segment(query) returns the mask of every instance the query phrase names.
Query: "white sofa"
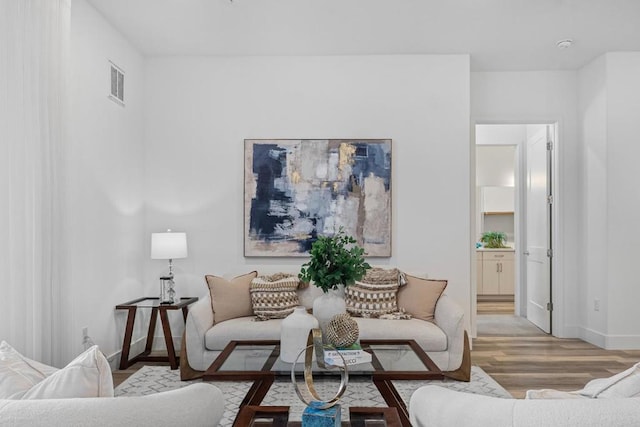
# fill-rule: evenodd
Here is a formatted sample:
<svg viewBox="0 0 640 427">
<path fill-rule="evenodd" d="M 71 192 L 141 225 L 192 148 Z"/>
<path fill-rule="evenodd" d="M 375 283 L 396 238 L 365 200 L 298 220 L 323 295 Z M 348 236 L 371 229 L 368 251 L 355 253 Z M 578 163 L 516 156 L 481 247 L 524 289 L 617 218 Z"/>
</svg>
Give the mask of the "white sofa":
<svg viewBox="0 0 640 427">
<path fill-rule="evenodd" d="M 67 427 L 148 426 L 200 426 L 204 427 L 217 426 L 222 417 L 224 409 L 224 397 L 220 389 L 211 384 L 199 383 L 175 390 L 141 397 L 108 397 L 65 399 L 0 400 L 0 425 L 4 427 Z"/>
<path fill-rule="evenodd" d="M 400 320 L 393 320 L 362 318 L 355 318 L 359 327 L 361 339 L 414 339 L 429 355 L 442 371 L 456 371 L 461 365 L 465 346 L 464 311 L 454 300 L 445 293 L 438 300 L 435 311 L 435 322 L 430 322 L 418 319 Z M 256 323 L 253 316 L 231 319 L 215 324 L 210 295 L 207 294 L 191 307 L 186 323 L 185 334 L 188 365 L 196 371 L 205 371 L 231 340 L 254 340 L 258 339 L 279 340 L 281 319 L 274 319 Z M 297 291 L 301 304 L 308 308 L 312 308 L 313 300 L 322 294 L 321 290 L 312 286 Z"/>
<path fill-rule="evenodd" d="M 626 427 L 636 427 L 640 425 L 640 401 L 636 398 L 588 399 L 504 399 L 459 392 L 436 386 L 425 386 L 415 391 L 410 400 L 410 414 L 412 427 L 541 427 L 545 426 L 562 427 L 601 427 L 605 426 Z"/>
</svg>

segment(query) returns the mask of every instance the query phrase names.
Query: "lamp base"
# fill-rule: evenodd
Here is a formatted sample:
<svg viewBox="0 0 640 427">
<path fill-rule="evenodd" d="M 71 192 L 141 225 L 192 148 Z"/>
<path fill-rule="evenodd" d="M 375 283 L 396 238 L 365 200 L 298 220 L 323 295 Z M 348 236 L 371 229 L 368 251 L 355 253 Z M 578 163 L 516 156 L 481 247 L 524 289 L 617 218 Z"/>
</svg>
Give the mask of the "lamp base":
<svg viewBox="0 0 640 427">
<path fill-rule="evenodd" d="M 160 294 L 160 304 L 174 304 L 177 300 L 175 291 L 174 286 L 173 275 L 169 276 L 161 277 L 160 280 L 161 287 Z"/>
</svg>

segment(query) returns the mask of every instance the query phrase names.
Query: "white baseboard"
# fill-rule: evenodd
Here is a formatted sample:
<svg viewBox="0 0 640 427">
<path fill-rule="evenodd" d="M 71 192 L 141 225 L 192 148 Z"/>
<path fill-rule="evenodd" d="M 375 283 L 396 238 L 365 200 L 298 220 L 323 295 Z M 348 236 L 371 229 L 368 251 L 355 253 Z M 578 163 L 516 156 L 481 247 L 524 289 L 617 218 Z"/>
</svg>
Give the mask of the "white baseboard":
<svg viewBox="0 0 640 427">
<path fill-rule="evenodd" d="M 165 340 L 163 335 L 159 336 L 155 336 L 154 341 L 152 347 L 152 351 L 166 351 L 166 347 Z M 181 347 L 182 336 L 177 337 L 173 337 L 173 343 L 176 354 L 178 357 Z"/>
<path fill-rule="evenodd" d="M 580 333 L 578 336 L 585 341 L 592 344 L 605 349 L 606 340 L 606 336 L 603 334 L 590 328 L 580 327 Z"/>
<path fill-rule="evenodd" d="M 556 334 L 554 328 L 554 333 L 553 335 L 559 338 L 578 338 L 582 339 L 582 327 L 573 325 L 567 325 L 560 331 L 561 333 Z"/>
<path fill-rule="evenodd" d="M 129 353 L 129 357 L 132 358 L 144 351 L 146 344 L 146 335 L 132 342 Z M 113 371 L 119 369 L 121 355 L 123 351 L 119 350 L 106 357 L 112 370 Z M 166 345 L 164 340 L 164 336 L 155 336 L 152 347 L 152 351 L 166 351 Z M 177 355 L 179 355 L 181 344 L 182 336 L 173 338 L 174 347 Z"/>
<path fill-rule="evenodd" d="M 607 335 L 589 328 L 581 328 L 580 338 L 590 343 L 607 350 L 635 350 L 640 349 L 640 335 Z"/>
</svg>

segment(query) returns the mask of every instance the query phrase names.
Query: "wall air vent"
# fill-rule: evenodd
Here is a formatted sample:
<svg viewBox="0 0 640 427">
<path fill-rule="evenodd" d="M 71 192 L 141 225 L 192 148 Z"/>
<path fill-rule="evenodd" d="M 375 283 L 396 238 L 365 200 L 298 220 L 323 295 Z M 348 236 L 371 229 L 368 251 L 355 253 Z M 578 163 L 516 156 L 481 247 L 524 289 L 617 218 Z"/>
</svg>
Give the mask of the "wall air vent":
<svg viewBox="0 0 640 427">
<path fill-rule="evenodd" d="M 124 71 L 119 67 L 113 63 L 114 62 L 109 61 L 110 69 L 110 91 L 109 98 L 121 106 L 125 106 L 124 97 Z"/>
</svg>

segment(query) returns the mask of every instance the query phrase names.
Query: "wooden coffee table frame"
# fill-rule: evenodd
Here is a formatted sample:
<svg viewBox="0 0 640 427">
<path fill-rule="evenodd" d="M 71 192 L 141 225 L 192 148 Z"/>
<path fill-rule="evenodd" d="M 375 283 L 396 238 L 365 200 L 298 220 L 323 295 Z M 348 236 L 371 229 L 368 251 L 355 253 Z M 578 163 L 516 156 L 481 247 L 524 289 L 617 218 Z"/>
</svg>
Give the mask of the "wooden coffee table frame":
<svg viewBox="0 0 640 427">
<path fill-rule="evenodd" d="M 271 370 L 280 353 L 279 340 L 261 340 L 241 341 L 235 340 L 230 342 L 203 375 L 203 381 L 235 381 L 252 380 L 253 383 L 239 407 L 249 406 L 261 408 L 260 404 L 268 392 L 276 378 L 276 373 Z M 375 352 L 371 350 L 373 370 L 371 374 L 372 379 L 388 406 L 397 410 L 402 426 L 410 427 L 409 415 L 407 407 L 392 383 L 393 380 L 441 380 L 445 377 L 443 373 L 418 344 L 413 340 L 361 340 L 360 345 L 366 350 L 378 345 L 408 345 L 428 370 L 424 371 L 385 371 L 383 366 L 376 356 Z M 273 350 L 259 371 L 220 371 L 221 367 L 238 346 L 273 346 Z M 240 411 L 233 426 L 241 426 L 248 424 L 239 424 Z"/>
<path fill-rule="evenodd" d="M 256 406 L 248 405 L 241 408 L 234 424 L 240 426 L 248 426 L 253 425 L 263 427 L 301 427 L 301 421 L 288 421 L 290 406 Z M 350 422 L 343 421 L 342 425 L 346 427 L 365 427 L 366 421 L 373 420 L 384 420 L 387 427 L 401 427 L 402 424 L 396 409 L 391 407 L 383 408 L 359 407 L 349 407 Z M 266 421 L 260 421 L 254 424 L 256 418 L 264 418 Z"/>
</svg>

